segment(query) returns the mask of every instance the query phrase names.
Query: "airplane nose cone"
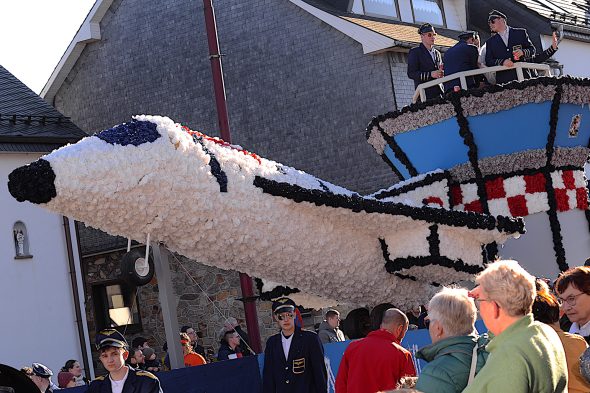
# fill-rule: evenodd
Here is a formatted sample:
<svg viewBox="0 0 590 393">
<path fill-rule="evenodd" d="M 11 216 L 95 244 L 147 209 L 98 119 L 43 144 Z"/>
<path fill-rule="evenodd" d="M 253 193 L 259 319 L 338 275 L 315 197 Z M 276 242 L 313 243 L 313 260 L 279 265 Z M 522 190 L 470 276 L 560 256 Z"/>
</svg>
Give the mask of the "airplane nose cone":
<svg viewBox="0 0 590 393">
<path fill-rule="evenodd" d="M 9 174 L 8 189 L 12 196 L 19 202 L 28 201 L 37 204 L 46 203 L 56 196 L 56 191 L 54 183 L 55 179 L 55 174 L 49 162 L 43 159 L 37 161 L 25 166 L 17 168 Z"/>
</svg>

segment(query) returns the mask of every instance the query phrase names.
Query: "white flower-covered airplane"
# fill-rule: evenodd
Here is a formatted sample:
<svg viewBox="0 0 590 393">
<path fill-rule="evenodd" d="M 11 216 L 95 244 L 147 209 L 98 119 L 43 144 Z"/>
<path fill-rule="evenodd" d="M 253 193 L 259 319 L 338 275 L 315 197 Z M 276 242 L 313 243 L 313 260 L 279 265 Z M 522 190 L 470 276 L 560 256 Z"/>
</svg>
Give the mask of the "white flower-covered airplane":
<svg viewBox="0 0 590 393">
<path fill-rule="evenodd" d="M 295 169 L 259 157 L 240 148 L 181 126 L 168 118 L 155 116 L 135 116 L 133 120 L 54 151 L 31 164 L 14 170 L 9 177 L 9 191 L 18 200 L 36 203 L 52 211 L 71 217 L 112 234 L 143 241 L 149 233 L 152 240 L 162 242 L 171 250 L 206 264 L 247 273 L 265 280 L 265 291 L 280 283 L 314 296 L 306 299 L 309 306 L 340 302 L 371 304 L 390 302 L 401 305 L 430 297 L 433 283 L 445 284 L 471 278 L 484 267 L 482 245 L 502 241 L 524 232 L 522 220 L 448 210 L 443 208 L 380 200 L 372 196 L 364 197 Z"/>
</svg>

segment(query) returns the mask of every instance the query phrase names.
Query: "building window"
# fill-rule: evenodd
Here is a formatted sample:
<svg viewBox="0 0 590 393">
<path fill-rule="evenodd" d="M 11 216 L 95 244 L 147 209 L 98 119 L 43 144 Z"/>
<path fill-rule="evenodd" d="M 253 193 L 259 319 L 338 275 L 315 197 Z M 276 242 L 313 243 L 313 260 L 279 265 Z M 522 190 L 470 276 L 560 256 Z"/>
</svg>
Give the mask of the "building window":
<svg viewBox="0 0 590 393">
<path fill-rule="evenodd" d="M 108 328 L 122 329 L 127 333 L 135 333 L 142 330 L 138 304 L 137 289 L 122 282 L 117 281 L 105 284 L 94 285 L 92 289 L 97 330 Z"/>
<path fill-rule="evenodd" d="M 442 1 L 438 0 L 412 0 L 412 8 L 414 15 L 414 19 L 416 23 L 429 23 L 440 26 L 445 26 L 444 18 L 444 14 L 443 10 Z"/>
<path fill-rule="evenodd" d="M 399 19 L 399 14 L 398 9 L 397 0 L 363 0 L 363 6 L 365 15 L 369 15 L 376 16 Z"/>
</svg>

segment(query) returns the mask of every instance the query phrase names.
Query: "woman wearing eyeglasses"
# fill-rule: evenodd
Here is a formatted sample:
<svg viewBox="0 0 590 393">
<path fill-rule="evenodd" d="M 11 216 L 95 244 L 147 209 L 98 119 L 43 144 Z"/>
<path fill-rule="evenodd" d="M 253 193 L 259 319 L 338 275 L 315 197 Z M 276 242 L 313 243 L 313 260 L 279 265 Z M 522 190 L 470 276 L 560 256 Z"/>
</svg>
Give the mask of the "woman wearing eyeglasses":
<svg viewBox="0 0 590 393">
<path fill-rule="evenodd" d="M 583 336 L 590 344 L 590 267 L 582 266 L 568 270 L 560 275 L 555 284 L 555 288 L 560 300 L 562 309 L 572 324 L 568 332 Z"/>
<path fill-rule="evenodd" d="M 545 281 L 539 279 L 536 281 L 537 295 L 533 307 L 533 314 L 535 319 L 552 327 L 557 333 L 563 345 L 567 361 L 568 375 L 568 393 L 585 393 L 590 392 L 590 385 L 583 377 L 580 371 L 580 357 L 588 346 L 585 340 L 578 335 L 563 332 L 559 326 L 560 303 L 556 297 L 551 293 L 547 284 Z"/>
<path fill-rule="evenodd" d="M 550 327 L 533 319 L 532 308 L 536 293 L 535 288 L 535 279 L 515 261 L 498 261 L 491 264 L 476 277 L 477 287 L 470 292 L 479 308 L 480 315 L 488 329 L 494 336 L 485 348 L 490 354 L 485 365 L 462 393 L 567 393 L 567 365 L 564 350 L 557 333 Z"/>
</svg>

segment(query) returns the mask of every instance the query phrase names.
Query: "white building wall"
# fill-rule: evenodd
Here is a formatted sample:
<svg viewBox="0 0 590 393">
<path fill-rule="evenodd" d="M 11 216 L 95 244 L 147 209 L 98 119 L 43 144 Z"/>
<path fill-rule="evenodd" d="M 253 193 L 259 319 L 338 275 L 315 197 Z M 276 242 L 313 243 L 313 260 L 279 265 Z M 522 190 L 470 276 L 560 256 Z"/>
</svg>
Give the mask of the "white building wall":
<svg viewBox="0 0 590 393">
<path fill-rule="evenodd" d="M 590 43 L 586 43 L 578 41 L 563 39 L 558 46 L 558 51 L 553 56 L 554 59 L 564 65 L 563 70 L 564 74 L 580 77 L 590 77 L 590 67 L 587 65 L 590 64 Z M 552 36 L 541 35 L 541 41 L 544 49 L 548 48 L 551 44 L 552 40 Z"/>
<path fill-rule="evenodd" d="M 77 359 L 83 365 L 75 314 L 75 309 L 69 271 L 68 258 L 62 217 L 27 202 L 19 203 L 9 194 L 7 185 L 8 175 L 13 169 L 31 162 L 39 157 L 34 154 L 22 154 L 0 154 L 0 263 L 1 267 L 0 282 L 0 308 L 2 315 L 0 322 L 0 362 L 18 368 L 29 365 L 33 362 L 40 362 L 51 368 L 55 375 L 53 379 L 57 384 L 57 374 L 68 359 Z M 15 259 L 15 249 L 12 231 L 15 221 L 23 221 L 28 231 L 31 259 Z"/>
<path fill-rule="evenodd" d="M 525 223 L 526 233 L 517 239 L 509 239 L 499 250 L 500 256 L 505 259 L 512 259 L 516 260 L 529 272 L 535 276 L 555 279 L 559 273 L 559 269 L 555 259 L 552 236 L 549 222 L 549 218 L 546 212 L 541 212 L 525 217 Z"/>
<path fill-rule="evenodd" d="M 535 276 L 556 279 L 560 271 L 555 259 L 555 252 L 553 246 L 553 239 L 548 216 L 546 212 L 542 212 L 525 217 L 525 223 L 526 233 L 518 239 L 510 239 L 498 250 L 501 257 L 507 259 L 515 259 L 528 271 Z M 586 258 L 590 257 L 590 234 L 584 212 L 577 209 L 557 214 L 560 223 L 562 239 L 566 257 L 566 261 L 570 267 L 583 265 Z"/>
</svg>

